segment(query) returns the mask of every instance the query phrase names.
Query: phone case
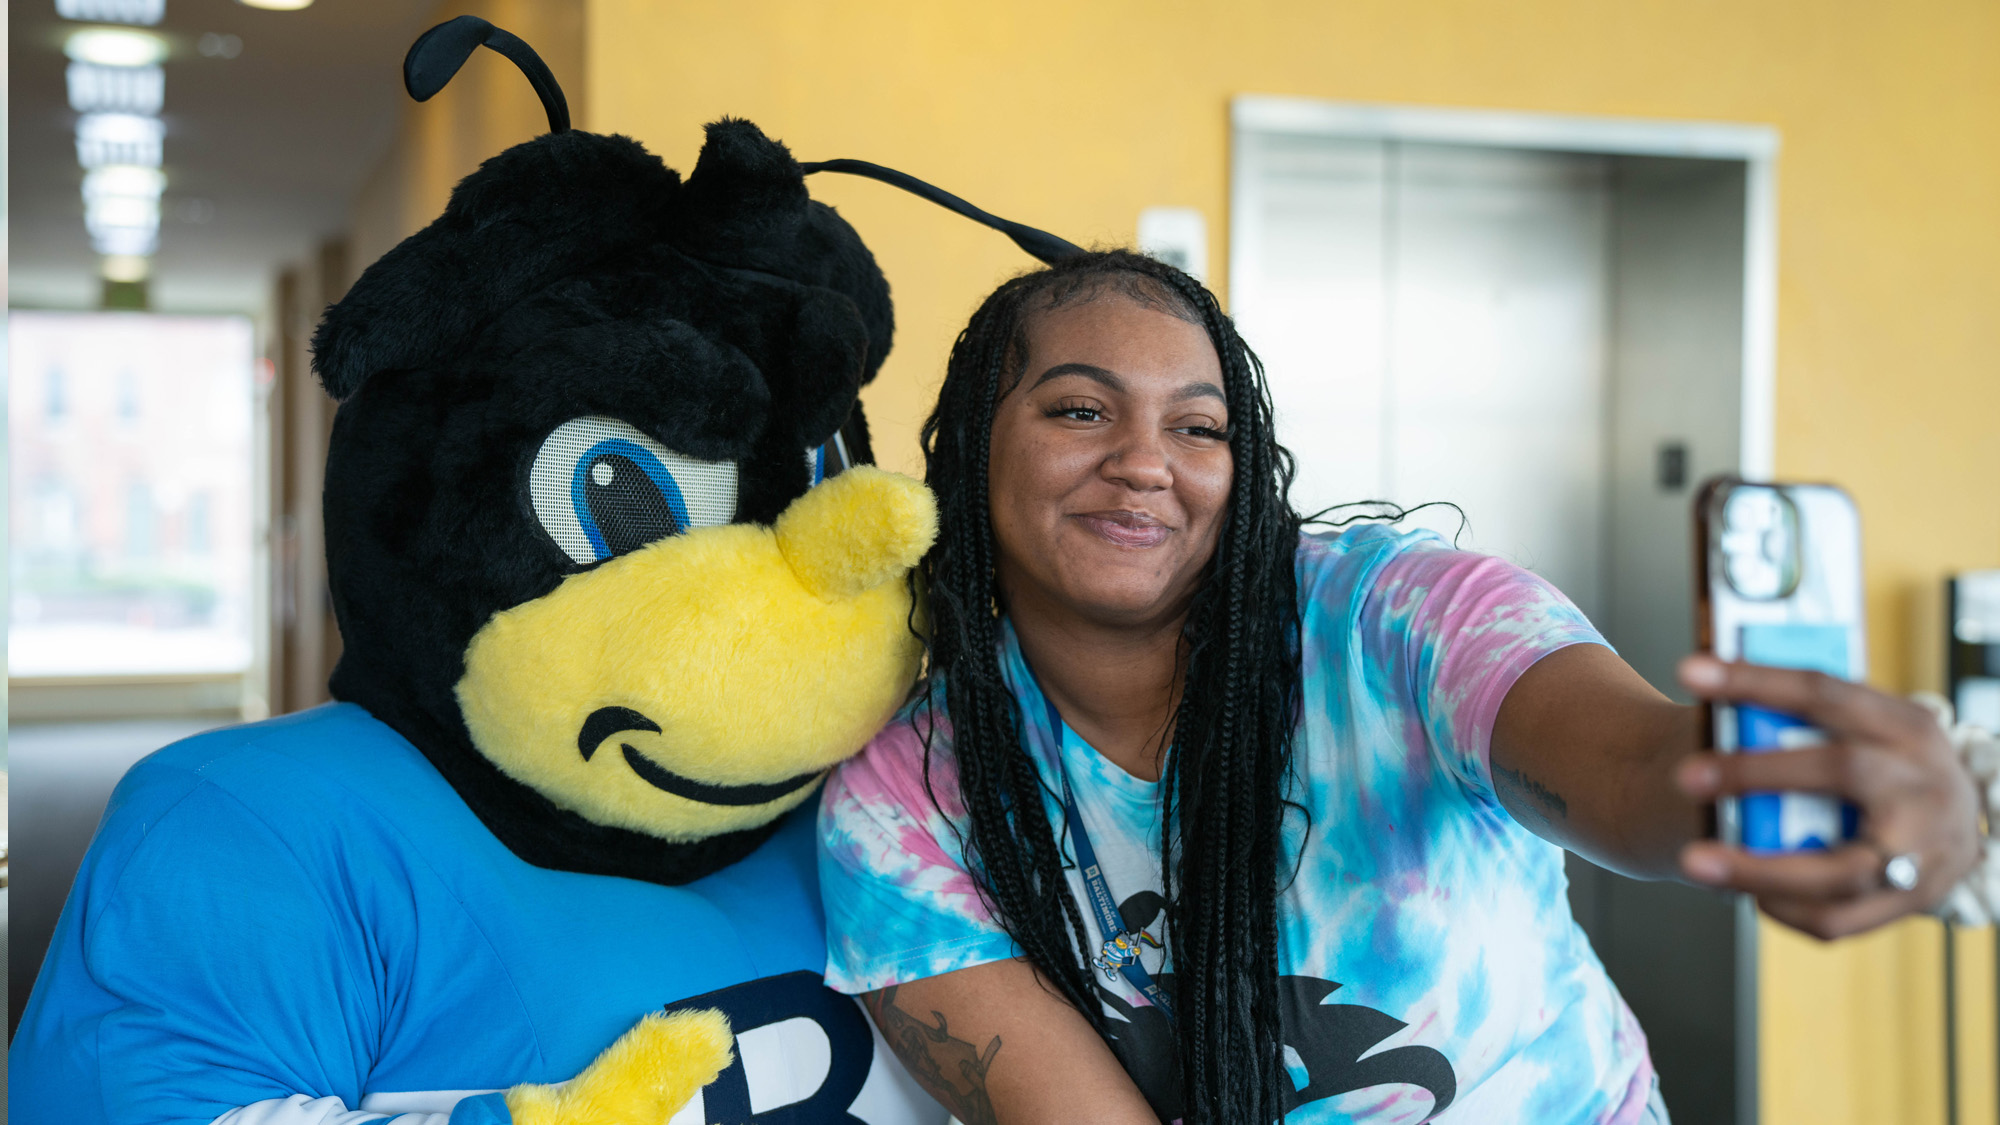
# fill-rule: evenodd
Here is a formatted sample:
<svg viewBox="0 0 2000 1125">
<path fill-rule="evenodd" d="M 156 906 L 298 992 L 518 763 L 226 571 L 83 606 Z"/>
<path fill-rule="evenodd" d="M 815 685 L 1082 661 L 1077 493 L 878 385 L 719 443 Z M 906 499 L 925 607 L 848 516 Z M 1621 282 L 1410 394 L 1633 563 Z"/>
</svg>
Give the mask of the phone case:
<svg viewBox="0 0 2000 1125">
<path fill-rule="evenodd" d="M 1722 477 L 1707 483 L 1697 496 L 1697 634 L 1700 647 L 1725 660 L 1815 670 L 1853 681 L 1866 677 L 1859 515 L 1849 495 L 1832 485 L 1751 482 Z M 1770 793 L 1717 803 L 1718 836 L 1760 853 L 1823 849 L 1856 836 L 1857 810 L 1835 798 L 1803 793 Z M 1757 706 L 1714 704 L 1708 709 L 1710 744 L 1725 752 L 1754 752 L 1802 747 L 1824 741 L 1820 731 L 1795 716 Z"/>
</svg>

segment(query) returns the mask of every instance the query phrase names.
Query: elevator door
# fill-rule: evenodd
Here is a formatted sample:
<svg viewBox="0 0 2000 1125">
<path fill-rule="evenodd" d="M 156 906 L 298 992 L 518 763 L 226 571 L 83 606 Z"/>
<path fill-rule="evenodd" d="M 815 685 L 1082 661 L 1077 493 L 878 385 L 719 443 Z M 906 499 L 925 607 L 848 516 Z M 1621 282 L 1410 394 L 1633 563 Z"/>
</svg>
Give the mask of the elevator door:
<svg viewBox="0 0 2000 1125">
<path fill-rule="evenodd" d="M 1458 507 L 1425 509 L 1411 521 L 1536 570 L 1597 619 L 1604 607 L 1608 209 L 1607 161 L 1603 157 L 1483 148 L 1310 137 L 1256 136 L 1260 200 L 1242 237 L 1253 239 L 1254 274 L 1232 278 L 1232 311 L 1267 366 L 1282 440 L 1300 460 L 1294 503 L 1307 512 L 1343 502 L 1385 498 L 1407 507 L 1438 500 Z"/>
</svg>

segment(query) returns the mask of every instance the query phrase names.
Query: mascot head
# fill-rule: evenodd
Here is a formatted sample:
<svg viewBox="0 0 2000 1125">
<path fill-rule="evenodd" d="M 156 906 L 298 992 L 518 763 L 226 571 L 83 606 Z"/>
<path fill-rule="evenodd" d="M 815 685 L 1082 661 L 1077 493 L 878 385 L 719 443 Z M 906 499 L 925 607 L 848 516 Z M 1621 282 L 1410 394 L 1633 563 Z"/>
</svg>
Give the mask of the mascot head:
<svg viewBox="0 0 2000 1125">
<path fill-rule="evenodd" d="M 324 498 L 332 598 L 346 648 L 331 681 L 335 697 L 362 705 L 417 744 L 495 834 L 527 862 L 674 884 L 705 875 L 751 851 L 834 763 L 858 750 L 903 700 L 923 651 L 907 573 L 935 536 L 934 501 L 917 482 L 874 469 L 858 392 L 883 363 L 894 327 L 887 283 L 857 233 L 805 190 L 806 171 L 848 171 L 900 185 L 1006 232 L 1039 257 L 1075 252 L 1058 238 L 999 220 L 902 174 L 853 160 L 804 167 L 747 121 L 716 122 L 686 181 L 631 139 L 572 130 L 555 80 L 527 44 L 475 17 L 459 17 L 420 38 L 404 63 L 409 92 L 428 99 L 482 43 L 520 64 L 543 99 L 552 131 L 497 155 L 457 186 L 442 217 L 380 258 L 326 315 L 314 338 L 315 369 L 339 405 L 331 439 Z"/>
</svg>

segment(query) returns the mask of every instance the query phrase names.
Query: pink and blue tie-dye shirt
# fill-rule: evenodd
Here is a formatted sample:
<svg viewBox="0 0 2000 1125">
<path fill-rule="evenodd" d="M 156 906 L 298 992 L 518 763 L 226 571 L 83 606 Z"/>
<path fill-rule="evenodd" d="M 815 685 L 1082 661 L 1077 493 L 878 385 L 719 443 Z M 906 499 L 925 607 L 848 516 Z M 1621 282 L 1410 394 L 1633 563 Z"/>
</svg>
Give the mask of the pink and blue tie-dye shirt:
<svg viewBox="0 0 2000 1125">
<path fill-rule="evenodd" d="M 1604 643 L 1579 610 L 1538 577 L 1498 559 L 1452 550 L 1434 535 L 1366 525 L 1331 536 L 1303 535 L 1297 558 L 1303 653 L 1303 709 L 1293 794 L 1311 813 L 1287 818 L 1287 846 L 1298 872 L 1280 892 L 1280 993 L 1293 1122 L 1533 1122 L 1539 1125 L 1624 1125 L 1643 1120 L 1654 1076 L 1642 1033 L 1570 914 L 1561 850 L 1520 826 L 1495 799 L 1487 753 L 1500 702 L 1518 677 L 1542 656 L 1573 643 Z M 961 818 L 946 717 L 914 704 L 829 780 L 821 808 L 821 883 L 829 929 L 828 985 L 855 994 L 1018 955 L 977 892 L 949 820 Z M 1026 741 L 1045 778 L 1051 824 L 1064 824 L 1054 754 L 1068 766 L 1082 818 L 1127 927 L 1164 937 L 1159 881 L 1159 786 L 1124 773 L 1066 728 L 1050 731 L 1045 704 L 1009 630 L 1000 656 Z M 1169 1023 L 1124 978 L 1095 974 L 1117 1055 L 1164 1119 L 1179 1118 Z M 1141 940 L 1142 962 L 1171 995 L 1172 956 Z M 926 794 L 922 729 L 932 742 L 931 787 L 942 809 Z M 1072 891 L 1086 904 L 1080 875 L 1071 870 Z"/>
</svg>

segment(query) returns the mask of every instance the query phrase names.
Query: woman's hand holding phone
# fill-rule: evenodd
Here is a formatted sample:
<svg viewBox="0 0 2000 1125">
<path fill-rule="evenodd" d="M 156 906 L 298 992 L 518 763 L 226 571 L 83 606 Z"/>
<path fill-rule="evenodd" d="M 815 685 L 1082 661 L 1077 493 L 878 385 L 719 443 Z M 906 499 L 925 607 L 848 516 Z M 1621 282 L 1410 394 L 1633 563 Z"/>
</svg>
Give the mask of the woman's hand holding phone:
<svg viewBox="0 0 2000 1125">
<path fill-rule="evenodd" d="M 1826 850 L 1757 854 L 1712 840 L 1690 842 L 1681 853 L 1681 870 L 1693 882 L 1752 894 L 1766 914 L 1822 941 L 1858 933 L 1937 904 L 1972 867 L 1980 848 L 1977 800 L 1971 780 L 1932 714 L 1920 706 L 1863 685 L 1814 672 L 1726 662 L 1700 654 L 1681 662 L 1679 679 L 1689 691 L 1706 702 L 1756 704 L 1799 717 L 1825 733 L 1825 743 L 1797 749 L 1736 754 L 1698 753 L 1681 763 L 1676 777 L 1684 793 L 1703 802 L 1761 792 L 1811 792 L 1844 798 L 1861 810 L 1859 838 Z M 1915 861 L 1915 885 L 1901 890 L 1890 877 L 1889 861 L 1903 857 Z"/>
</svg>

